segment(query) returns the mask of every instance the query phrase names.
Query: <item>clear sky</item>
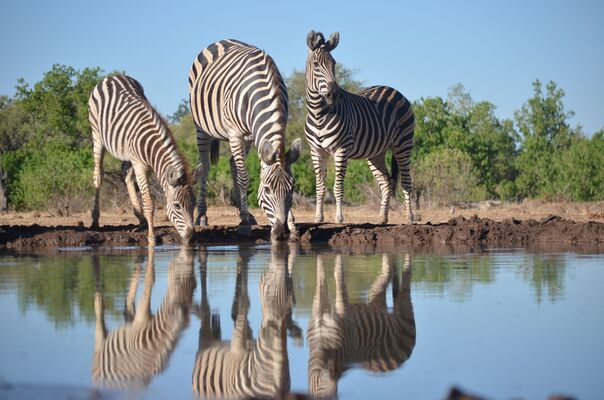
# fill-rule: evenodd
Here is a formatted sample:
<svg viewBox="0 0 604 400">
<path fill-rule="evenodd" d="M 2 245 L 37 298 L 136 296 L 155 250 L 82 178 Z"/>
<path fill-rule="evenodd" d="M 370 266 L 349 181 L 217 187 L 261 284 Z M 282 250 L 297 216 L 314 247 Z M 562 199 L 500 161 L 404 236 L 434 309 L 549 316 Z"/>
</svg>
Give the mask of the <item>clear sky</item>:
<svg viewBox="0 0 604 400">
<path fill-rule="evenodd" d="M 21 77 L 31 84 L 39 80 L 55 63 L 81 68 L 99 66 L 106 71 L 123 70 L 141 82 L 150 101 L 164 114 L 174 113 L 180 100 L 186 97 L 188 71 L 193 59 L 203 47 L 222 38 L 235 38 L 262 48 L 274 58 L 285 77 L 295 68 L 302 69 L 306 58 L 306 36 L 310 28 L 327 34 L 340 31 L 340 44 L 333 54 L 338 62 L 357 71 L 356 77 L 368 85 L 385 84 L 395 87 L 411 100 L 432 96 L 445 96 L 452 85 L 461 82 L 476 100 L 486 100 L 496 105 L 498 118 L 510 118 L 532 94 L 532 80 L 554 81 L 566 91 L 565 106 L 576 113 L 570 124 L 582 124 L 588 136 L 604 126 L 604 1 L 557 0 L 457 1 L 252 1 L 87 1 L 83 0 L 61 1 L 3 0 L 0 5 L 0 94 L 14 95 L 16 80 Z"/>
</svg>

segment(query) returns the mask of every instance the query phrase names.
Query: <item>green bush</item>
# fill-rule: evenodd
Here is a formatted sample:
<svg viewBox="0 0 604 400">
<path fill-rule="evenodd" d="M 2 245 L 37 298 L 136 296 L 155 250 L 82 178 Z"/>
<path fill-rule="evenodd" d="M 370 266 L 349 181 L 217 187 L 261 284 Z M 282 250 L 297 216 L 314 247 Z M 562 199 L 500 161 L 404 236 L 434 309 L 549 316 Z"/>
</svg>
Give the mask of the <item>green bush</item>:
<svg viewBox="0 0 604 400">
<path fill-rule="evenodd" d="M 458 201 L 474 201 L 486 198 L 486 192 L 479 182 L 478 174 L 474 171 L 471 156 L 457 149 L 441 149 L 429 154 L 412 167 L 416 193 L 430 206 L 439 206 Z"/>
<path fill-rule="evenodd" d="M 10 185 L 11 193 L 10 197 L 11 203 L 16 209 L 33 210 L 45 209 L 53 214 L 64 215 L 69 215 L 73 205 L 78 205 L 78 202 L 88 202 L 93 192 L 92 177 L 93 165 L 92 150 L 84 148 L 73 150 L 50 145 L 45 148 L 25 153 L 17 153 L 8 158 L 8 168 L 14 168 L 18 165 L 19 170 Z"/>
</svg>

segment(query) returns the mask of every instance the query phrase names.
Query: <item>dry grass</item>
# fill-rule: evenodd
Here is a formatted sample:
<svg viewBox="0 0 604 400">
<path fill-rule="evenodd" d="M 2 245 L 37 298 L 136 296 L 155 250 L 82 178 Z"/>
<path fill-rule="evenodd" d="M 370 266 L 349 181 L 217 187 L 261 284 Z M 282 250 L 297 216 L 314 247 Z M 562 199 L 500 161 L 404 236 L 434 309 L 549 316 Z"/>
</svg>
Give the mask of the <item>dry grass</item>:
<svg viewBox="0 0 604 400">
<path fill-rule="evenodd" d="M 581 203 L 559 202 L 547 202 L 535 200 L 518 203 L 496 204 L 485 202 L 454 207 L 427 208 L 415 210 L 416 222 L 421 224 L 447 222 L 450 218 L 459 216 L 470 217 L 474 215 L 499 221 L 513 218 L 521 220 L 534 219 L 540 219 L 552 215 L 557 215 L 563 218 L 579 222 L 593 221 L 604 222 L 604 202 L 587 202 Z M 90 225 L 91 221 L 89 212 L 75 214 L 69 217 L 54 217 L 46 212 L 33 211 L 35 212 L 10 212 L 0 214 L 0 225 L 28 225 L 37 224 L 47 226 L 69 225 L 74 226 L 79 224 Z M 373 205 L 367 206 L 348 206 L 344 208 L 345 223 L 377 223 L 379 219 L 379 206 Z M 137 220 L 129 208 L 112 208 L 101 211 L 100 225 L 115 225 L 136 224 Z M 211 225 L 234 225 L 239 223 L 237 211 L 234 207 L 209 207 L 208 216 Z M 314 206 L 299 206 L 294 208 L 294 212 L 297 222 L 314 222 Z M 402 208 L 400 202 L 390 214 L 390 223 L 399 224 L 403 222 L 403 215 Z M 156 211 L 155 222 L 157 226 L 170 224 L 161 208 Z M 335 214 L 335 205 L 325 205 L 325 217 L 327 222 L 333 221 Z M 261 210 L 255 209 L 251 211 L 261 225 L 268 223 Z"/>
</svg>

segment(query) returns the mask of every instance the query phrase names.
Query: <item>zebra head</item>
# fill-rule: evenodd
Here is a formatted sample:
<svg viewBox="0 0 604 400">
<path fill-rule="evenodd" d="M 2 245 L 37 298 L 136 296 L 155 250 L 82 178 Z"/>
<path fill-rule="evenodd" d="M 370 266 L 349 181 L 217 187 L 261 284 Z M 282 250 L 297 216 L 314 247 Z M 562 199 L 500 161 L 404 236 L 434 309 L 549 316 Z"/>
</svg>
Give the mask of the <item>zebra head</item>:
<svg viewBox="0 0 604 400">
<path fill-rule="evenodd" d="M 292 205 L 292 197 L 295 181 L 291 171 L 291 164 L 298 160 L 301 152 L 301 139 L 297 138 L 292 144 L 290 149 L 284 154 L 282 147 L 274 147 L 270 141 L 265 140 L 260 151 L 261 166 L 260 177 L 260 184 L 258 192 L 258 199 L 259 205 L 266 215 L 271 225 L 271 241 L 286 239 L 288 234 L 287 223 L 288 216 Z"/>
<path fill-rule="evenodd" d="M 309 50 L 306 67 L 306 75 L 307 87 L 310 92 L 319 93 L 328 105 L 335 104 L 339 98 L 340 90 L 335 77 L 335 67 L 336 63 L 330 52 L 338 46 L 339 38 L 339 32 L 334 32 L 326 42 L 323 35 L 320 31 L 318 33 L 311 30 L 307 37 L 307 43 Z"/>
<path fill-rule="evenodd" d="M 173 224 L 185 244 L 191 241 L 194 231 L 193 219 L 194 215 L 194 210 L 196 201 L 191 186 L 191 181 L 195 182 L 195 178 L 189 179 L 186 173 L 180 172 L 174 166 L 169 166 L 166 172 L 166 181 L 169 185 L 166 185 L 166 213 L 169 219 Z M 195 171 L 194 175 L 197 175 L 200 168 L 199 166 Z"/>
</svg>

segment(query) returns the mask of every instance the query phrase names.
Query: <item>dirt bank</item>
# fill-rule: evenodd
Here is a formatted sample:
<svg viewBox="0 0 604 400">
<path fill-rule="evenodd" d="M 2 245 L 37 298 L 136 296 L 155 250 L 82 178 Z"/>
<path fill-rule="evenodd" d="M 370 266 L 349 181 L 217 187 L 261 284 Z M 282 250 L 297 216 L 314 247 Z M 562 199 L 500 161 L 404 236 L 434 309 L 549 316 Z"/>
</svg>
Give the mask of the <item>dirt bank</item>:
<svg viewBox="0 0 604 400">
<path fill-rule="evenodd" d="M 478 245 L 492 247 L 524 247 L 548 244 L 554 248 L 570 249 L 574 246 L 586 246 L 604 249 L 604 222 L 576 222 L 552 216 L 538 220 L 529 219 L 524 221 L 513 219 L 498 221 L 474 216 L 469 219 L 461 216 L 439 224 L 390 225 L 382 226 L 367 224 L 321 224 L 299 223 L 301 245 L 328 244 L 335 247 L 362 248 L 379 246 L 416 247 L 451 245 Z M 28 249 L 91 246 L 134 246 L 147 244 L 146 232 L 138 232 L 135 225 L 122 225 L 104 226 L 97 230 L 90 230 L 83 226 L 1 225 L 0 230 L 0 246 L 24 250 Z M 231 225 L 198 228 L 194 236 L 194 243 L 202 244 L 264 243 L 270 239 L 269 226 L 256 226 L 246 229 Z M 178 244 L 180 240 L 173 228 L 169 226 L 156 227 L 157 244 Z"/>
</svg>

